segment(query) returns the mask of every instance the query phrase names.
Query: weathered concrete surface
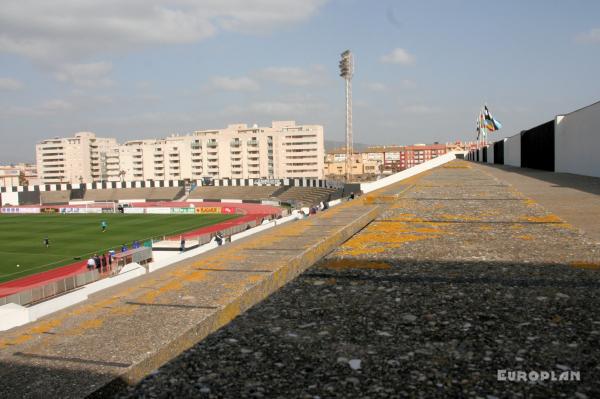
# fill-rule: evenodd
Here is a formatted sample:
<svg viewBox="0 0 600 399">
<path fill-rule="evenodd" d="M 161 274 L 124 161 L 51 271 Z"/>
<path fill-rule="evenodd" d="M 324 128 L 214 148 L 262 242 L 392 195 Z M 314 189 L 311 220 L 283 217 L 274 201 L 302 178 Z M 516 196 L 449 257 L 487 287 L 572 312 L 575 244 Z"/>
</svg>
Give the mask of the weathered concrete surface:
<svg viewBox="0 0 600 399">
<path fill-rule="evenodd" d="M 600 178 L 575 175 L 567 173 L 559 173 L 530 169 L 525 169 L 501 165 L 489 165 L 481 164 L 480 169 L 491 176 L 501 179 L 537 202 L 569 223 L 585 232 L 588 237 L 600 244 Z"/>
<path fill-rule="evenodd" d="M 385 198 L 364 199 L 367 203 L 388 202 L 390 208 L 376 220 L 298 278 L 120 396 L 125 397 L 287 397 L 301 398 L 396 397 L 541 397 L 600 397 L 600 299 L 599 248 L 592 240 L 506 183 L 484 172 L 478 165 L 456 161 L 382 194 Z M 528 383 L 497 381 L 498 370 L 528 371 L 580 372 L 581 381 Z"/>
<path fill-rule="evenodd" d="M 0 334 L 0 396 L 13 398 L 42 397 L 77 398 L 92 394 L 103 396 L 122 385 L 134 383 L 164 363 L 222 326 L 281 287 L 360 230 L 378 215 L 379 209 L 376 205 L 363 206 L 360 202 L 354 201 L 337 206 L 317 216 L 283 225 L 223 247 L 211 252 L 98 294 L 81 306 L 75 306 L 30 324 Z"/>
</svg>

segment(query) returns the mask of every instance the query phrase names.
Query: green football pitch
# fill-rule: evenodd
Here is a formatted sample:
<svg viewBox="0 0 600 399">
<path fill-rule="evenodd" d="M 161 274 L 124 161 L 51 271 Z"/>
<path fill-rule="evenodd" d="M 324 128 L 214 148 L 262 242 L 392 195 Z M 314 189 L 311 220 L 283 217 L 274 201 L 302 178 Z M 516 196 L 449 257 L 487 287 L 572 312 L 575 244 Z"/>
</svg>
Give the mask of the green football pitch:
<svg viewBox="0 0 600 399">
<path fill-rule="evenodd" d="M 190 215 L 82 214 L 40 214 L 36 215 L 0 215 L 0 283 L 76 262 L 76 256 L 84 260 L 91 254 L 105 252 L 109 249 L 118 248 L 125 242 L 130 248 L 134 239 L 142 242 L 148 238 L 183 233 L 231 219 L 237 216 L 216 214 Z M 104 219 L 108 225 L 107 231 L 102 234 L 101 223 Z M 46 235 L 49 239 L 50 245 L 47 249 L 43 242 Z"/>
</svg>

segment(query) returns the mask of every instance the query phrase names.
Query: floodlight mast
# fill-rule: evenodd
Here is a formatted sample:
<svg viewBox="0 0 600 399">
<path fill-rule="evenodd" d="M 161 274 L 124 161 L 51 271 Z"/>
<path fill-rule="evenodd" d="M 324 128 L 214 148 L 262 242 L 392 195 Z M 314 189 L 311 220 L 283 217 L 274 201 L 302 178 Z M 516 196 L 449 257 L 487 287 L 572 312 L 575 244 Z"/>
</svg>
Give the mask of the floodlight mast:
<svg viewBox="0 0 600 399">
<path fill-rule="evenodd" d="M 339 64 L 340 70 L 340 76 L 344 78 L 345 82 L 346 104 L 346 180 L 348 183 L 351 179 L 352 169 L 353 143 L 352 128 L 352 88 L 351 81 L 354 71 L 353 56 L 349 49 L 341 54 L 341 60 Z"/>
</svg>

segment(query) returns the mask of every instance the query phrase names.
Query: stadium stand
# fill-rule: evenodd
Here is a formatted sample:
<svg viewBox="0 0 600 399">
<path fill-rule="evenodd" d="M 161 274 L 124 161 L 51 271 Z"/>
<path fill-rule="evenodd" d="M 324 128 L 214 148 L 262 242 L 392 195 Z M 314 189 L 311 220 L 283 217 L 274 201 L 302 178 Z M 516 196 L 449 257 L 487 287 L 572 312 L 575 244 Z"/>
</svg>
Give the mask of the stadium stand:
<svg viewBox="0 0 600 399">
<path fill-rule="evenodd" d="M 329 201 L 337 199 L 341 197 L 341 190 L 332 188 L 302 187 L 290 187 L 277 197 L 280 201 L 300 204 L 306 206 L 315 205 L 323 201 Z"/>
<path fill-rule="evenodd" d="M 228 199 L 251 200 L 267 200 L 272 199 L 274 193 L 281 188 L 277 186 L 202 186 L 197 188 L 189 194 L 188 199 Z"/>
<path fill-rule="evenodd" d="M 184 194 L 184 187 L 156 187 L 154 188 L 134 188 L 112 189 L 87 189 L 84 195 L 84 200 L 87 201 L 103 202 L 110 201 L 126 200 L 145 199 L 149 201 L 167 201 L 176 200 Z"/>
<path fill-rule="evenodd" d="M 150 201 L 170 201 L 180 199 L 185 193 L 185 187 L 155 187 L 149 189 L 150 191 L 146 199 Z"/>
<path fill-rule="evenodd" d="M 331 188 L 307 187 L 271 186 L 203 186 L 197 188 L 189 194 L 188 199 L 231 199 L 251 201 L 254 200 L 277 200 L 283 202 L 293 203 L 302 206 L 308 206 L 315 205 L 322 201 L 334 200 L 342 197 L 342 190 Z"/>
<path fill-rule="evenodd" d="M 60 191 L 44 191 L 40 192 L 40 202 L 45 205 L 57 205 L 68 204 L 70 200 L 71 196 L 71 190 L 64 190 Z"/>
</svg>

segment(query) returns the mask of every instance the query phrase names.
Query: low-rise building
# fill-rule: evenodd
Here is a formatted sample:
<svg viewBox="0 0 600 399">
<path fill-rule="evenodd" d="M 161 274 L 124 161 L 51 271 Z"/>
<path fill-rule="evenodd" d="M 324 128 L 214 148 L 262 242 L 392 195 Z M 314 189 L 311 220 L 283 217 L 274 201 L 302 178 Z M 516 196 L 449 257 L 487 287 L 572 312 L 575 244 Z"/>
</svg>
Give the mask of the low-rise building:
<svg viewBox="0 0 600 399">
<path fill-rule="evenodd" d="M 40 183 L 37 174 L 37 170 L 35 165 L 23 163 L 12 165 L 8 165 L 0 166 L 0 187 L 6 187 L 24 185 L 36 185 Z"/>
<path fill-rule="evenodd" d="M 468 150 L 476 146 L 476 143 L 465 143 L 459 141 L 452 143 L 417 144 L 406 146 L 394 145 L 374 146 L 366 148 L 363 152 L 353 154 L 352 163 L 352 175 L 368 177 L 370 175 L 389 174 L 398 172 L 435 158 L 453 150 Z M 344 176 L 346 169 L 345 158 L 346 160 L 345 148 L 333 150 L 328 152 L 325 159 L 325 167 L 324 174 L 327 176 Z"/>
</svg>

